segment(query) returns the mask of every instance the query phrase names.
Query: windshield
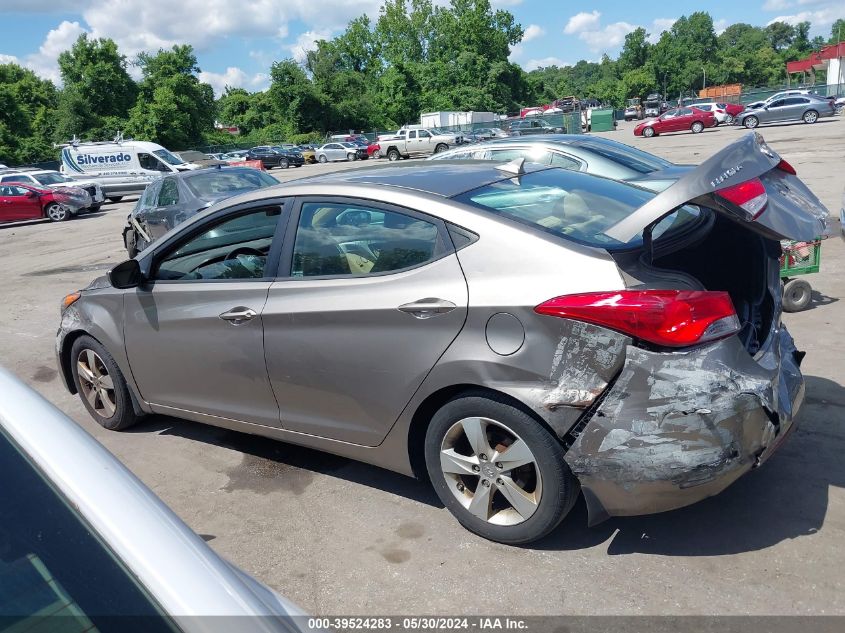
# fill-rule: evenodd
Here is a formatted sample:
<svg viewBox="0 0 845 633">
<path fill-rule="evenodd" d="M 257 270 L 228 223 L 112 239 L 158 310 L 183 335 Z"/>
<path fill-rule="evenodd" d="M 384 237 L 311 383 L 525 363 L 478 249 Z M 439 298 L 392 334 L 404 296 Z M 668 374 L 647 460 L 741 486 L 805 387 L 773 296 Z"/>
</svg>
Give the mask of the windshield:
<svg viewBox="0 0 845 633">
<path fill-rule="evenodd" d="M 639 173 L 645 174 L 673 167 L 672 163 L 652 154 L 624 144 L 608 140 L 589 139 L 589 140 L 578 141 L 575 145 L 587 149 L 616 163 L 621 164 Z"/>
<path fill-rule="evenodd" d="M 171 165 L 180 165 L 184 163 L 184 161 L 180 159 L 166 149 L 159 149 L 161 150 L 156 150 L 152 153 L 165 162 Z"/>
<path fill-rule="evenodd" d="M 501 215 L 569 240 L 610 250 L 622 250 L 642 245 L 642 236 L 638 235 L 625 244 L 603 234 L 655 196 L 654 192 L 643 190 L 614 180 L 599 178 L 567 170 L 549 169 L 487 185 L 458 196 L 454 199 L 497 215 Z M 698 207 L 686 206 L 677 210 L 659 222 L 652 233 L 655 239 L 669 231 L 690 223 L 702 214 Z"/>
<path fill-rule="evenodd" d="M 274 185 L 279 183 L 273 177 L 264 172 L 254 169 L 239 171 L 224 169 L 218 170 L 214 169 L 209 171 L 203 170 L 185 179 L 186 186 L 198 197 L 206 199 L 232 195 L 238 192 L 256 189 Z"/>
<path fill-rule="evenodd" d="M 37 181 L 43 185 L 48 185 L 65 183 L 73 181 L 71 179 L 64 176 L 58 173 L 45 173 L 43 174 L 35 174 L 34 177 Z"/>
</svg>

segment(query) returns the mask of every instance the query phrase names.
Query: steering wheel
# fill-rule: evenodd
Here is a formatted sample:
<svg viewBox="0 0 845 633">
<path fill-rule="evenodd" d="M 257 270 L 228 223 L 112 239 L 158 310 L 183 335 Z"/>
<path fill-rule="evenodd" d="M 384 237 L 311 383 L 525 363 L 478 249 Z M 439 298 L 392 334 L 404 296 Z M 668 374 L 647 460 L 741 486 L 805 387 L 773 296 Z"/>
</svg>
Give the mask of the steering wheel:
<svg viewBox="0 0 845 633">
<path fill-rule="evenodd" d="M 234 249 L 228 253 L 225 257 L 223 261 L 227 261 L 236 259 L 238 255 L 245 254 L 250 254 L 255 255 L 263 258 L 265 254 L 259 250 L 255 248 L 247 246 L 241 246 Z"/>
</svg>

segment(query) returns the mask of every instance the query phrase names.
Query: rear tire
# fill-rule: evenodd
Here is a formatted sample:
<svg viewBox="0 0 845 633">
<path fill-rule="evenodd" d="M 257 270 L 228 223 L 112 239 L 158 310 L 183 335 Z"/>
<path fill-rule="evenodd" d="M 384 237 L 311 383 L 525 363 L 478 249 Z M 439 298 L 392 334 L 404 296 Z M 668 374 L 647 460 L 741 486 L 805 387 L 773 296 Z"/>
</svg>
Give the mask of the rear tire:
<svg viewBox="0 0 845 633">
<path fill-rule="evenodd" d="M 805 124 L 814 124 L 818 119 L 818 114 L 815 110 L 810 110 L 805 112 L 802 118 Z"/>
<path fill-rule="evenodd" d="M 425 461 L 432 485 L 443 503 L 465 528 L 487 539 L 508 544 L 524 544 L 541 538 L 556 528 L 574 505 L 580 489 L 578 482 L 565 462 L 562 445 L 555 436 L 534 417 L 499 396 L 477 393 L 467 393 L 448 402 L 433 416 L 425 437 Z M 517 451 L 508 458 L 510 449 Z"/>
<path fill-rule="evenodd" d="M 387 156 L 388 160 L 392 162 L 398 161 L 401 157 L 401 156 L 398 150 L 394 148 L 393 148 L 388 151 Z"/>
<path fill-rule="evenodd" d="M 812 290 L 811 286 L 807 281 L 800 279 L 790 279 L 784 286 L 782 303 L 784 311 L 792 313 L 805 310 L 810 304 L 812 299 Z"/>
<path fill-rule="evenodd" d="M 733 115 L 729 114 L 726 116 L 725 123 L 725 124 L 729 125 L 733 124 L 734 119 Z"/>
<path fill-rule="evenodd" d="M 288 169 L 289 167 L 289 163 L 287 160 L 283 160 L 279 162 L 279 167 L 283 169 Z"/>
<path fill-rule="evenodd" d="M 111 196 L 107 198 L 110 202 L 115 203 L 116 203 L 120 202 L 123 198 L 123 196 Z"/>
<path fill-rule="evenodd" d="M 62 222 L 67 220 L 72 216 L 70 209 L 67 207 L 58 203 L 52 202 L 44 210 L 47 217 L 53 222 Z"/>
<path fill-rule="evenodd" d="M 697 134 L 702 132 L 704 128 L 704 126 L 701 122 L 697 121 L 692 123 L 691 128 L 692 133 Z"/>
<path fill-rule="evenodd" d="M 83 404 L 97 423 L 109 430 L 122 430 L 130 427 L 139 420 L 139 416 L 135 413 L 127 384 L 121 372 L 113 358 L 98 340 L 84 334 L 76 340 L 71 349 L 71 367 L 73 380 Z"/>
</svg>

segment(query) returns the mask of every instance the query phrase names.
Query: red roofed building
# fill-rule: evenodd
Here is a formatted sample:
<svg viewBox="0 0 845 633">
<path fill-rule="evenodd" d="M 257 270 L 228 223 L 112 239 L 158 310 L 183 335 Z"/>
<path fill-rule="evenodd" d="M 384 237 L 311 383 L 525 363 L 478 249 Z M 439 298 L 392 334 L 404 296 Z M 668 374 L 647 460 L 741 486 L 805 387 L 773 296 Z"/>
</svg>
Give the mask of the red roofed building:
<svg viewBox="0 0 845 633">
<path fill-rule="evenodd" d="M 813 53 L 805 59 L 786 63 L 788 76 L 794 73 L 810 73 L 814 75 L 814 70 L 827 70 L 827 86 L 836 86 L 845 84 L 845 41 L 835 44 L 823 47 L 820 51 Z M 828 93 L 842 92 L 844 88 L 840 88 Z"/>
</svg>

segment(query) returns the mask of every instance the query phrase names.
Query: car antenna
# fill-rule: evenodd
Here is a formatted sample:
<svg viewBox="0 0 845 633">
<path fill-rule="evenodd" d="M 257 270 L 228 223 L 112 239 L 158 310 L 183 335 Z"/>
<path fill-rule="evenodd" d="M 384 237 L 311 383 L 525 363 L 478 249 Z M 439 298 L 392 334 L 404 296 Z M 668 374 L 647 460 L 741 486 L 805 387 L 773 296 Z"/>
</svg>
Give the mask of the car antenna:
<svg viewBox="0 0 845 633">
<path fill-rule="evenodd" d="M 506 163 L 502 164 L 496 166 L 496 169 L 516 177 L 519 177 L 525 173 L 524 165 L 525 159 L 522 157 L 518 157 Z"/>
</svg>

